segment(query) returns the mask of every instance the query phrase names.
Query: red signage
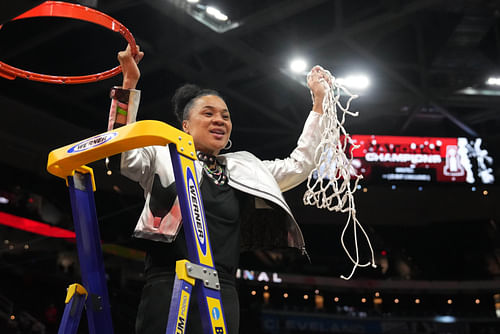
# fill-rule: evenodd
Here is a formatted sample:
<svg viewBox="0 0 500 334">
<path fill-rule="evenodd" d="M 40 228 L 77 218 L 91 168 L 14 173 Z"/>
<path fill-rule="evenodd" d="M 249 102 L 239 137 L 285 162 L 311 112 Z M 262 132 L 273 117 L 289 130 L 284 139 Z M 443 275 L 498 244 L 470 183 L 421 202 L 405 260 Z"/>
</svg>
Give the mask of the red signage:
<svg viewBox="0 0 500 334">
<path fill-rule="evenodd" d="M 18 229 L 50 237 L 57 238 L 76 239 L 75 232 L 40 222 L 3 212 L 0 212 L 0 224 L 4 225 Z"/>
</svg>

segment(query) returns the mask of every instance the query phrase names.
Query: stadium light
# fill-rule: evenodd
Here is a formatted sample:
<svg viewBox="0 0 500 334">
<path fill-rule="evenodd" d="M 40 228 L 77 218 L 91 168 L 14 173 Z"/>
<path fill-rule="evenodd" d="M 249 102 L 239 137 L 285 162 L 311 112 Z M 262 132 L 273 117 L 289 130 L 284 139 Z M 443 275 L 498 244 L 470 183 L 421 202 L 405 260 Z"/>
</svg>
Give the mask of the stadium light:
<svg viewBox="0 0 500 334">
<path fill-rule="evenodd" d="M 343 78 L 341 77 L 336 78 L 337 82 L 349 88 L 360 89 L 365 89 L 370 85 L 370 81 L 368 77 L 364 75 L 351 75 Z"/>
<path fill-rule="evenodd" d="M 302 73 L 306 70 L 307 66 L 307 62 L 304 59 L 300 58 L 296 58 L 290 62 L 290 70 L 296 73 Z"/>
<path fill-rule="evenodd" d="M 194 19 L 217 33 L 222 34 L 240 26 L 240 23 L 232 20 L 217 7 L 203 4 L 201 0 L 164 0 L 169 2 L 180 10 L 184 11 Z"/>
<path fill-rule="evenodd" d="M 228 20 L 228 16 L 223 13 L 218 9 L 214 7 L 210 6 L 207 6 L 206 9 L 207 14 L 211 15 L 212 16 L 216 19 L 220 21 L 226 21 Z"/>
<path fill-rule="evenodd" d="M 500 86 L 500 77 L 492 77 L 488 78 L 487 82 L 485 82 L 489 85 L 494 86 Z"/>
</svg>

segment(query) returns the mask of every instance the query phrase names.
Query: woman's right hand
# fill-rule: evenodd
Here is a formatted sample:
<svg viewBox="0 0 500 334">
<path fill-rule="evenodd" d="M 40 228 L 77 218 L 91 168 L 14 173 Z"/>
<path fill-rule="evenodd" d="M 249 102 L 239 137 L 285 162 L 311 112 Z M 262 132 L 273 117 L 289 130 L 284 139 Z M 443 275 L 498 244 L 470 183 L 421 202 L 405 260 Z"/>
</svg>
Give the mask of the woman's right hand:
<svg viewBox="0 0 500 334">
<path fill-rule="evenodd" d="M 144 55 L 140 50 L 139 46 L 137 44 L 137 54 L 133 57 L 130 46 L 129 44 L 126 49 L 123 51 L 118 52 L 118 56 L 117 57 L 122 69 L 123 79 L 122 88 L 127 89 L 135 89 L 138 81 L 140 77 L 140 71 L 137 65 L 140 62 Z"/>
</svg>

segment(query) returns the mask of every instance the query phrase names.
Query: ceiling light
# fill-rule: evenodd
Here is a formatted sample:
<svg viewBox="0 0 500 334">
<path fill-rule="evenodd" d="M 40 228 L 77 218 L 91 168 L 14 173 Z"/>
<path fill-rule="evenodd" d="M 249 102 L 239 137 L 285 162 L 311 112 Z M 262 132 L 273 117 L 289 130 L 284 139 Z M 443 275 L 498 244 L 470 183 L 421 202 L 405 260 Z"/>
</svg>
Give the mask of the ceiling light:
<svg viewBox="0 0 500 334">
<path fill-rule="evenodd" d="M 9 203 L 9 199 L 5 197 L 1 196 L 0 197 L 0 204 L 7 204 Z"/>
<path fill-rule="evenodd" d="M 290 68 L 293 72 L 297 73 L 301 73 L 305 71 L 307 67 L 307 64 L 305 60 L 299 58 L 292 60 L 290 63 Z"/>
<path fill-rule="evenodd" d="M 500 77 L 492 77 L 488 78 L 488 79 L 486 83 L 489 85 L 496 86 L 500 86 Z"/>
<path fill-rule="evenodd" d="M 238 22 L 231 21 L 227 15 L 217 8 L 213 6 L 207 6 L 203 4 L 198 0 L 166 0 L 183 11 L 184 11 L 194 19 L 214 31 L 221 34 L 241 26 Z"/>
<path fill-rule="evenodd" d="M 352 75 L 344 78 L 340 77 L 335 80 L 340 84 L 345 86 L 349 88 L 362 89 L 363 89 L 367 88 L 370 84 L 370 82 L 367 76 L 363 75 Z"/>
<path fill-rule="evenodd" d="M 478 89 L 470 87 L 467 87 L 457 91 L 457 93 L 467 95 L 472 95 L 491 96 L 500 96 L 500 91 L 497 90 L 499 89 Z M 496 88 L 497 85 L 493 85 L 495 86 L 491 88 Z M 499 82 L 495 80 L 494 80 L 491 82 Z"/>
<path fill-rule="evenodd" d="M 228 16 L 224 14 L 218 9 L 214 7 L 208 6 L 206 8 L 207 15 L 208 14 L 220 21 L 226 21 L 228 20 Z"/>
</svg>

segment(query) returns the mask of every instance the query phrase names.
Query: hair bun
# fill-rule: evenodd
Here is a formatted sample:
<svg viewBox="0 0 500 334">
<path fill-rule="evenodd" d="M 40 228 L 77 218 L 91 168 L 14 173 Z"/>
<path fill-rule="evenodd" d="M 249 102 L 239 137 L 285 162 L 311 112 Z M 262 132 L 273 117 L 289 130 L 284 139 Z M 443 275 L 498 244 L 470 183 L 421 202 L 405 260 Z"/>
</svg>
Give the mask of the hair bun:
<svg viewBox="0 0 500 334">
<path fill-rule="evenodd" d="M 198 86 L 194 84 L 185 84 L 177 89 L 172 99 L 172 104 L 174 113 L 180 122 L 182 123 L 184 110 L 186 106 L 190 101 L 201 93 L 202 89 Z"/>
<path fill-rule="evenodd" d="M 188 114 L 190 109 L 196 98 L 203 96 L 212 95 L 217 96 L 224 100 L 222 96 L 218 91 L 211 89 L 207 89 L 201 88 L 194 84 L 185 84 L 177 89 L 172 99 L 173 110 L 181 125 L 183 120 L 188 118 Z"/>
</svg>

